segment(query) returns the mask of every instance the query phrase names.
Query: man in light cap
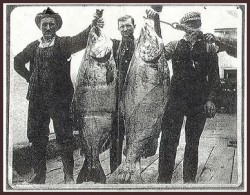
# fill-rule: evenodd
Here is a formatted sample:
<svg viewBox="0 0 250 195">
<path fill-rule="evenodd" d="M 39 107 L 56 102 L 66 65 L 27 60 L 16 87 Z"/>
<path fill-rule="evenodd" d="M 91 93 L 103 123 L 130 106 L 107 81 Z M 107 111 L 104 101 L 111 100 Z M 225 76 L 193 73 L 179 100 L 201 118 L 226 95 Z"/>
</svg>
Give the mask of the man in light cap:
<svg viewBox="0 0 250 195">
<path fill-rule="evenodd" d="M 74 183 L 73 176 L 74 158 L 73 160 L 74 139 L 71 126 L 70 107 L 73 94 L 73 86 L 70 75 L 70 61 L 71 55 L 85 48 L 87 43 L 87 40 L 91 25 L 88 28 L 77 35 L 70 37 L 59 37 L 55 34 L 61 27 L 63 22 L 60 15 L 49 8 L 49 7 L 41 13 L 37 14 L 35 18 L 35 22 L 37 26 L 42 32 L 42 38 L 31 43 L 21 52 L 14 57 L 14 68 L 29 84 L 27 98 L 29 101 L 27 135 L 32 148 L 34 174 L 29 183 L 44 184 L 46 179 L 46 147 L 48 143 L 50 117 L 53 121 L 55 134 L 57 142 L 60 148 L 60 153 L 63 165 L 64 179 L 64 183 Z M 95 15 L 92 25 L 103 26 L 102 20 Z M 30 63 L 29 70 L 25 67 L 26 63 Z"/>
<path fill-rule="evenodd" d="M 169 90 L 169 99 L 162 121 L 162 133 L 159 152 L 159 172 L 158 183 L 171 183 L 172 175 L 174 170 L 177 147 L 178 147 L 179 143 L 180 134 L 183 123 L 184 116 L 186 116 L 185 133 L 185 139 L 186 143 L 184 156 L 183 169 L 183 179 L 184 183 L 194 183 L 197 172 L 198 162 L 198 151 L 199 141 L 207 118 L 211 118 L 215 116 L 215 104 L 220 82 L 219 76 L 218 59 L 214 45 L 208 45 L 203 37 L 203 33 L 199 30 L 201 26 L 201 17 L 199 12 L 189 12 L 180 21 L 179 29 L 186 31 L 184 38 L 178 41 L 173 41 L 167 44 L 165 48 L 166 56 L 167 60 L 172 60 L 172 64 L 173 74 Z M 156 13 L 150 12 L 148 15 L 149 18 L 155 18 Z"/>
</svg>

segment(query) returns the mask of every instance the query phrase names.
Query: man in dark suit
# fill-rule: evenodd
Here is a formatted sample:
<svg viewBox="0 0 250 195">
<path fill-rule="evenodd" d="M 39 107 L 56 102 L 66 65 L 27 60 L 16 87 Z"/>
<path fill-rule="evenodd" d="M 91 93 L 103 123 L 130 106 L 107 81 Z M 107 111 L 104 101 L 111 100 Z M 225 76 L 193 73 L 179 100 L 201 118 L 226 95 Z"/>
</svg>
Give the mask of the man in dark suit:
<svg viewBox="0 0 250 195">
<path fill-rule="evenodd" d="M 201 20 L 200 13 L 196 12 L 189 12 L 181 20 L 181 24 L 184 28 L 189 29 L 181 40 L 168 43 L 165 47 L 167 60 L 172 60 L 172 64 L 173 74 L 169 90 L 169 98 L 162 121 L 162 133 L 159 152 L 159 172 L 158 183 L 171 183 L 172 175 L 174 170 L 177 147 L 178 147 L 179 143 L 180 134 L 183 123 L 184 116 L 186 116 L 185 133 L 185 139 L 186 143 L 184 156 L 183 169 L 183 177 L 184 183 L 194 183 L 197 172 L 198 164 L 198 152 L 199 142 L 207 117 L 211 118 L 215 116 L 215 103 L 220 82 L 219 73 L 217 52 L 214 45 L 208 44 L 204 38 L 202 32 L 198 30 L 201 26 Z M 154 18 L 156 14 L 151 12 L 147 15 Z"/>
<path fill-rule="evenodd" d="M 134 19 L 130 15 L 126 15 L 118 19 L 118 29 L 122 36 L 122 40 L 113 40 L 113 51 L 116 64 L 117 68 L 116 95 L 116 111 L 113 117 L 112 130 L 111 146 L 110 153 L 110 165 L 111 173 L 115 171 L 117 167 L 121 164 L 122 154 L 122 148 L 125 130 L 124 123 L 121 110 L 123 90 L 123 87 L 130 62 L 134 52 L 135 46 L 135 40 L 133 35 L 135 27 Z"/>
<path fill-rule="evenodd" d="M 63 165 L 64 179 L 64 183 L 74 183 L 73 176 L 74 158 L 73 160 L 74 139 L 71 126 L 70 107 L 74 90 L 70 76 L 70 59 L 71 55 L 85 48 L 87 43 L 87 40 L 91 25 L 85 30 L 75 36 L 69 37 L 57 37 L 56 32 L 62 27 L 62 20 L 60 15 L 49 8 L 48 8 L 34 18 L 37 26 L 42 32 L 42 38 L 31 43 L 21 52 L 14 57 L 14 68 L 29 84 L 27 99 L 29 100 L 28 117 L 28 123 L 27 134 L 29 141 L 32 145 L 33 157 L 34 174 L 29 183 L 44 184 L 46 179 L 46 149 L 49 139 L 49 129 L 50 117 L 53 121 L 56 136 L 56 140 L 59 145 Z M 95 19 L 93 20 L 98 26 L 98 17 L 94 15 Z M 29 71 L 25 66 L 26 63 L 31 63 Z"/>
</svg>

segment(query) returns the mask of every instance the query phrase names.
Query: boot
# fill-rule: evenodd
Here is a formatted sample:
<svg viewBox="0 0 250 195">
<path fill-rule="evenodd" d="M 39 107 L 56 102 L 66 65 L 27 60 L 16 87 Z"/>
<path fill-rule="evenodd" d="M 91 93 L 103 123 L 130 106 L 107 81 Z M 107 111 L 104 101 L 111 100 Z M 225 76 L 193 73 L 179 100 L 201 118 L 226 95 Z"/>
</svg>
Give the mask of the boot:
<svg viewBox="0 0 250 195">
<path fill-rule="evenodd" d="M 35 184 L 45 184 L 46 176 L 46 170 L 47 172 L 46 163 L 46 143 L 42 144 L 43 143 L 32 143 L 32 152 L 34 173 L 33 175 L 28 182 L 28 183 Z"/>
<path fill-rule="evenodd" d="M 61 146 L 61 155 L 63 167 L 64 175 L 64 183 L 67 184 L 73 184 L 74 182 L 74 178 L 73 174 L 74 164 L 73 151 L 73 147 L 69 146 L 67 147 L 63 146 L 62 148 Z"/>
</svg>

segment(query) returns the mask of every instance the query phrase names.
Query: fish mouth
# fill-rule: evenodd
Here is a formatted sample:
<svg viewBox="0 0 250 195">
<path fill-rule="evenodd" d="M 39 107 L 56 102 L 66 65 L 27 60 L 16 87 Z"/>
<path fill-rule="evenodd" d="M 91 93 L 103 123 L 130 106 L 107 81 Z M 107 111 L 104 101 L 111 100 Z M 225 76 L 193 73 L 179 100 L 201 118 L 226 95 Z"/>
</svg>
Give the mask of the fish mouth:
<svg viewBox="0 0 250 195">
<path fill-rule="evenodd" d="M 161 52 L 159 55 L 153 58 L 148 59 L 150 58 L 145 58 L 144 56 L 140 55 L 140 57 L 144 62 L 149 63 L 157 63 L 161 56 Z"/>
<path fill-rule="evenodd" d="M 111 51 L 109 52 L 103 57 L 99 58 L 92 56 L 91 57 L 95 60 L 100 63 L 104 63 L 108 61 L 109 60 L 111 55 Z"/>
</svg>

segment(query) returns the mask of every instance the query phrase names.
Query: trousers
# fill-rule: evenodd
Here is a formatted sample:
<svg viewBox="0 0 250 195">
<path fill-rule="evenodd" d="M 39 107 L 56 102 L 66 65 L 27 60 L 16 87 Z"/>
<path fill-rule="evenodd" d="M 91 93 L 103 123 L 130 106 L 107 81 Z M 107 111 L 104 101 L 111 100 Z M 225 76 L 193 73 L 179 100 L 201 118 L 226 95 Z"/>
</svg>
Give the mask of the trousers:
<svg viewBox="0 0 250 195">
<path fill-rule="evenodd" d="M 178 106 L 174 104 L 169 104 L 166 108 L 162 121 L 162 134 L 160 143 L 159 154 L 159 165 L 158 170 L 159 174 L 158 181 L 160 183 L 171 183 L 172 176 L 174 171 L 177 148 L 179 144 L 179 140 L 185 114 L 185 112 Z M 195 182 L 195 178 L 197 173 L 198 165 L 198 152 L 199 142 L 201 135 L 203 131 L 206 120 L 206 115 L 203 111 L 191 115 L 187 115 L 185 127 L 185 142 L 186 142 L 184 155 L 183 170 L 183 179 L 184 183 L 191 183 Z"/>
<path fill-rule="evenodd" d="M 113 173 L 121 163 L 122 159 L 122 149 L 124 136 L 125 132 L 125 128 L 124 121 L 121 116 L 120 118 L 116 113 L 112 118 L 112 130 L 111 139 L 110 158 L 110 165 L 111 173 Z M 118 121 L 119 119 L 119 123 Z"/>
<path fill-rule="evenodd" d="M 60 154 L 62 159 L 64 174 L 64 180 L 66 181 L 73 180 L 73 173 L 74 161 L 73 157 L 74 143 L 74 139 L 73 132 L 71 127 L 70 108 L 70 103 L 64 102 L 58 102 L 52 106 L 48 106 L 41 101 L 29 101 L 28 118 L 28 123 L 27 136 L 31 144 L 32 142 L 32 150 L 34 170 L 35 175 L 31 182 L 32 183 L 45 183 L 46 175 L 46 149 L 48 144 L 50 131 L 49 129 L 50 117 L 53 121 L 54 129 L 56 137 L 56 141 L 59 146 L 60 150 Z"/>
</svg>

